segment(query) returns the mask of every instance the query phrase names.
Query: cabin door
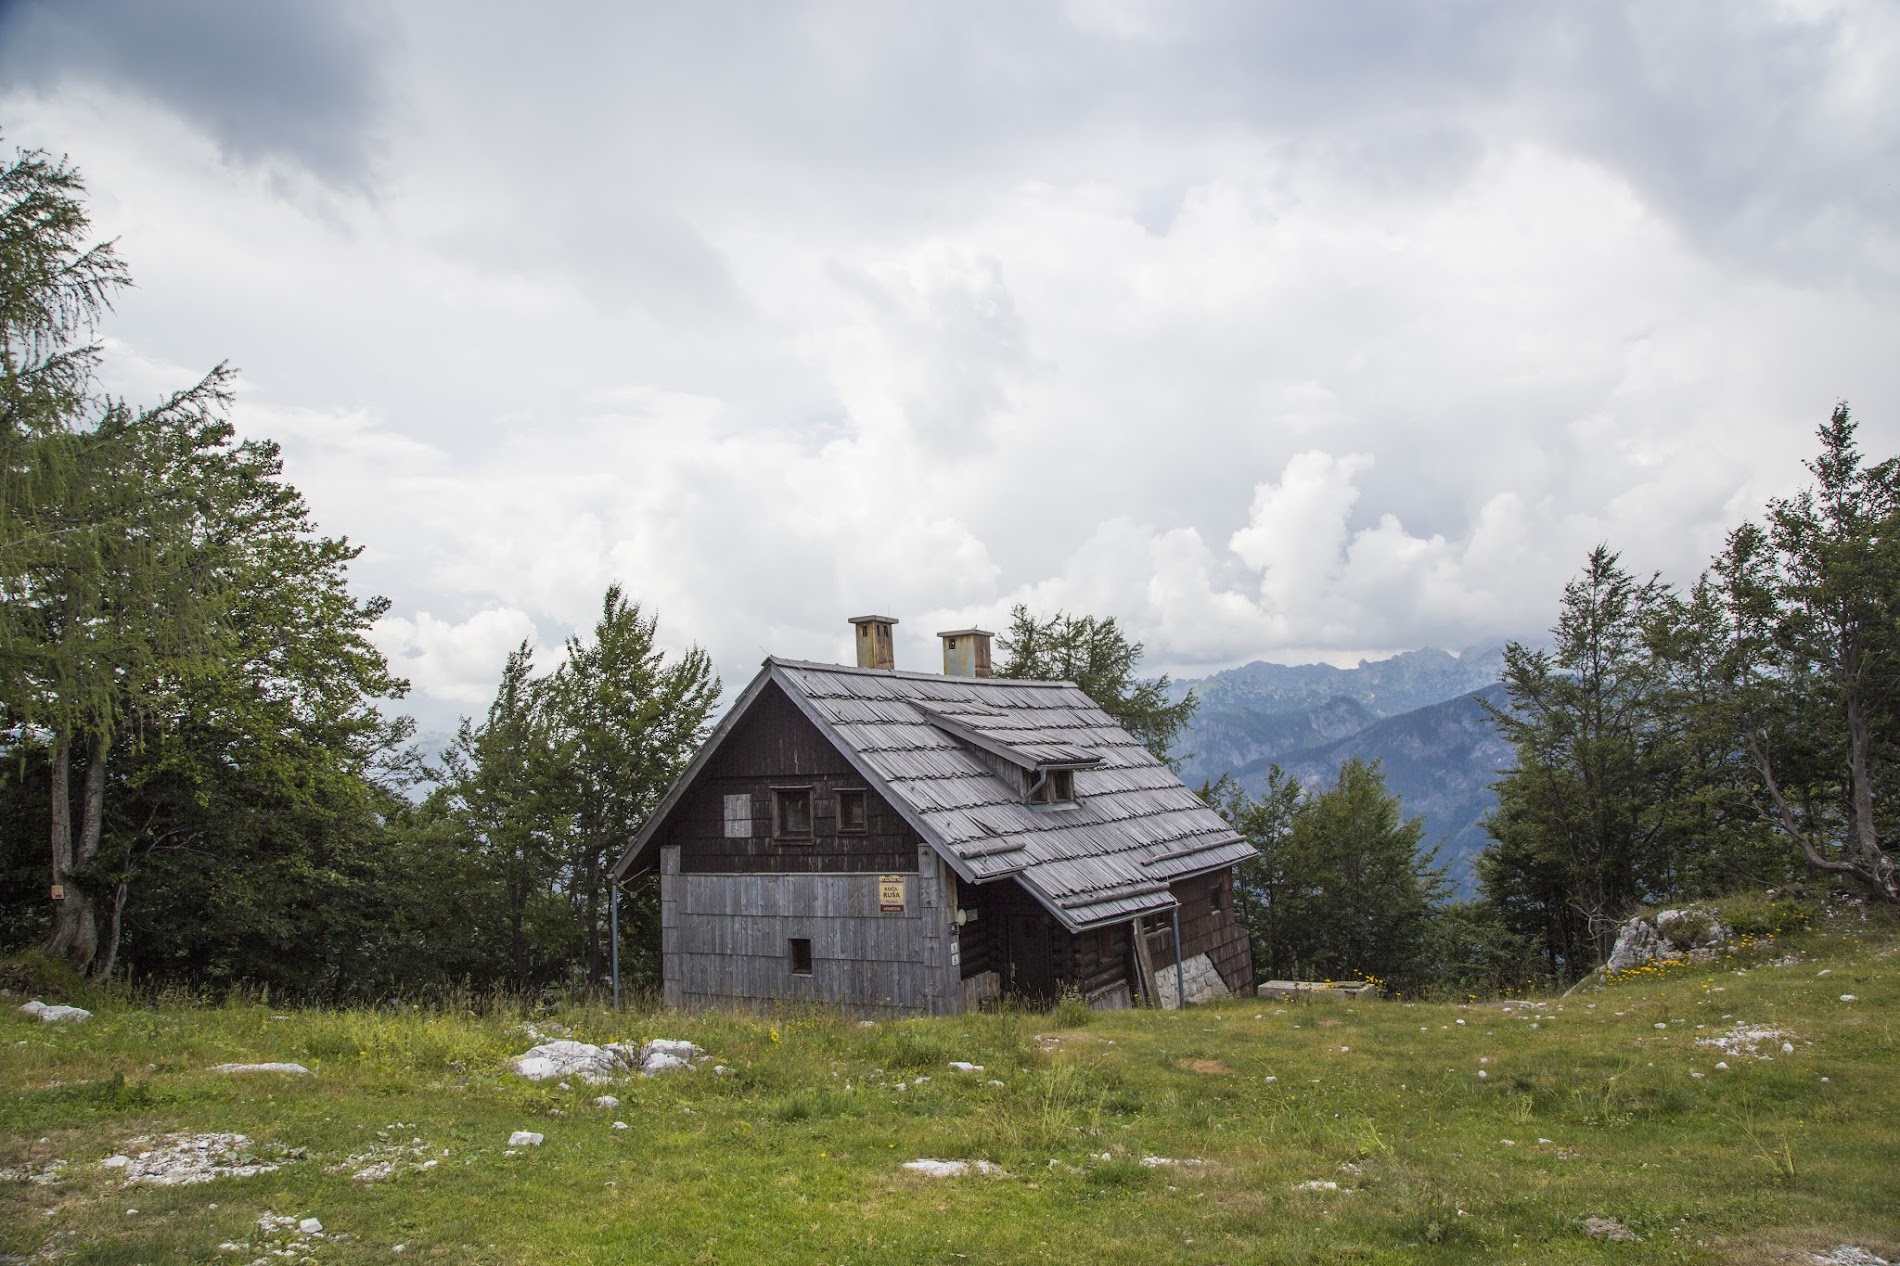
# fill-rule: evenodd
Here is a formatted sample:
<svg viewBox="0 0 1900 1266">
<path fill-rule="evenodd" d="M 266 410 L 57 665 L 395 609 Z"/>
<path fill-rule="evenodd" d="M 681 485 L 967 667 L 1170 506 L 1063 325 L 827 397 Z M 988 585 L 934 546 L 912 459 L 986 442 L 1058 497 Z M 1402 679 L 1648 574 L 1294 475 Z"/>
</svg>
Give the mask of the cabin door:
<svg viewBox="0 0 1900 1266">
<path fill-rule="evenodd" d="M 1006 992 L 1026 1000 L 1041 1002 L 1053 1001 L 1058 993 L 1054 966 L 1050 922 L 1041 910 L 1011 911 L 1007 921 L 1007 970 L 1005 984 Z"/>
</svg>

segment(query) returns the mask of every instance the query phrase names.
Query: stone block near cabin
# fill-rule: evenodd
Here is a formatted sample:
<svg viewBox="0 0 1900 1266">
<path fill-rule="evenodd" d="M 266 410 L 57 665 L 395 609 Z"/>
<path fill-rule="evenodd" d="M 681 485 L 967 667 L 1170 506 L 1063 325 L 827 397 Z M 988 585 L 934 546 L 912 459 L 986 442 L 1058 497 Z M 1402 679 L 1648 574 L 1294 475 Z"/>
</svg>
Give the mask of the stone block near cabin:
<svg viewBox="0 0 1900 1266">
<path fill-rule="evenodd" d="M 1256 990 L 1257 997 L 1281 1000 L 1302 997 L 1325 997 L 1351 999 L 1373 988 L 1369 983 L 1360 981 L 1328 982 L 1274 980 L 1261 983 Z"/>
<path fill-rule="evenodd" d="M 1180 976 L 1184 979 L 1186 1002 L 1195 1004 L 1233 997 L 1231 992 L 1206 953 L 1201 953 L 1182 962 Z M 1174 965 L 1157 963 L 1155 967 L 1156 987 L 1161 1009 L 1178 1009 L 1181 1004 L 1177 991 L 1177 973 Z"/>
</svg>

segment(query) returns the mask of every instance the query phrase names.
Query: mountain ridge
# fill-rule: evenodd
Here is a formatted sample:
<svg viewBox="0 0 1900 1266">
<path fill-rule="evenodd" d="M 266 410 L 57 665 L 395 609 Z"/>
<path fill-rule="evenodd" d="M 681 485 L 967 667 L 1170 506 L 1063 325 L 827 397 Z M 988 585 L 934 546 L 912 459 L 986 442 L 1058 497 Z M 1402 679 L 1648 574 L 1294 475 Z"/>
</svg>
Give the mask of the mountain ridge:
<svg viewBox="0 0 1900 1266">
<path fill-rule="evenodd" d="M 1201 702 L 1180 741 L 1182 776 L 1192 786 L 1230 775 L 1250 794 L 1263 791 L 1270 767 L 1277 765 L 1311 792 L 1332 784 L 1341 763 L 1354 756 L 1380 763 L 1388 788 L 1400 799 L 1404 816 L 1424 819 L 1424 846 L 1434 848 L 1458 896 L 1469 896 L 1476 889 L 1472 861 L 1488 840 L 1481 823 L 1497 802 L 1491 785 L 1510 764 L 1512 751 L 1497 732 L 1486 705 L 1504 707 L 1501 647 L 1476 648 L 1458 655 L 1428 647 L 1345 669 L 1323 664 L 1281 665 L 1260 661 L 1197 680 L 1174 683 L 1177 699 L 1193 689 Z"/>
</svg>

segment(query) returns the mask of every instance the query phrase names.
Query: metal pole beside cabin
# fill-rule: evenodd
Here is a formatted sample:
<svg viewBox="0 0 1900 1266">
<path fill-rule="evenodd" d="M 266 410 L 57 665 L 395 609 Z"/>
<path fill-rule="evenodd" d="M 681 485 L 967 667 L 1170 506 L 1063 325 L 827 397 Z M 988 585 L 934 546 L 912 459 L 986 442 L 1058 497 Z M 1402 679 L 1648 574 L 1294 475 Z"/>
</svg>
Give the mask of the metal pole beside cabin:
<svg viewBox="0 0 1900 1266">
<path fill-rule="evenodd" d="M 1175 965 L 1177 980 L 1177 1009 L 1185 1009 L 1186 1001 L 1185 997 L 1184 974 L 1179 917 L 1179 907 L 1177 903 L 1172 913 Z"/>
<path fill-rule="evenodd" d="M 621 1000 L 619 964 L 618 903 L 620 893 L 619 883 L 615 882 L 610 884 L 610 953 L 613 1009 L 618 1012 Z"/>
</svg>

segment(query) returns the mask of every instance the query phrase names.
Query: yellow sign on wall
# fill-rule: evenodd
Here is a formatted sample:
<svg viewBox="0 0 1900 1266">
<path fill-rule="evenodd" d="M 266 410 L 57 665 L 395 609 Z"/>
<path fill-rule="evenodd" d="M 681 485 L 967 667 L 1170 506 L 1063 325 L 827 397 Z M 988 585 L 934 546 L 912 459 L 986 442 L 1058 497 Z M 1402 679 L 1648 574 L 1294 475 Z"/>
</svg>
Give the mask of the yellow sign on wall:
<svg viewBox="0 0 1900 1266">
<path fill-rule="evenodd" d="M 907 894 L 906 877 L 901 875 L 882 875 L 878 881 L 878 893 L 880 912 L 887 913 L 901 913 L 905 911 Z"/>
</svg>

